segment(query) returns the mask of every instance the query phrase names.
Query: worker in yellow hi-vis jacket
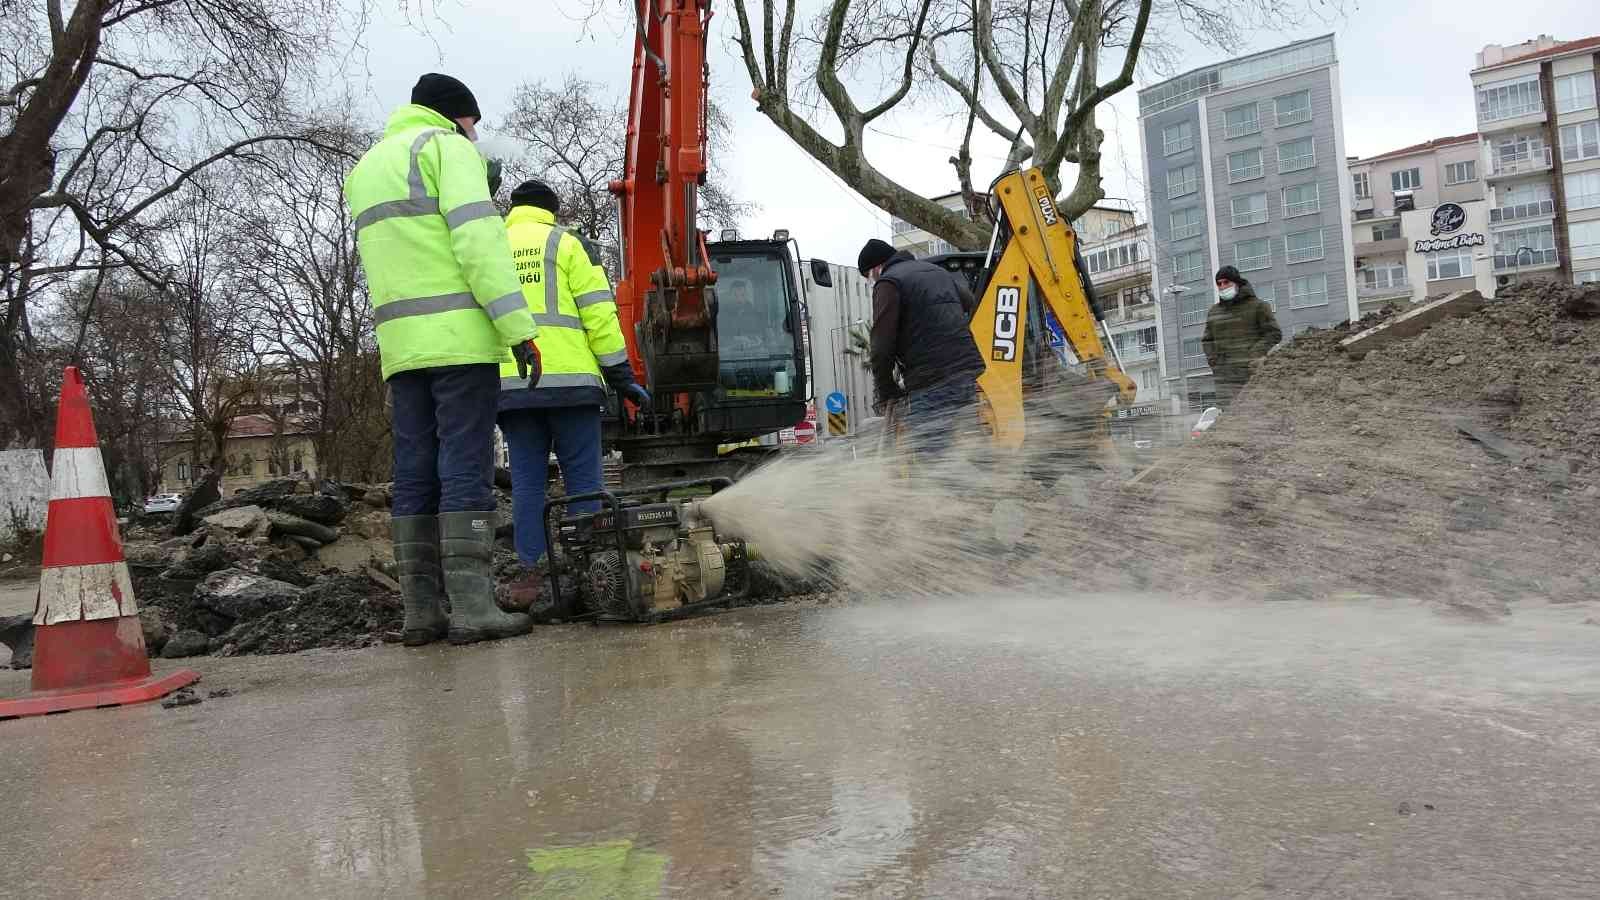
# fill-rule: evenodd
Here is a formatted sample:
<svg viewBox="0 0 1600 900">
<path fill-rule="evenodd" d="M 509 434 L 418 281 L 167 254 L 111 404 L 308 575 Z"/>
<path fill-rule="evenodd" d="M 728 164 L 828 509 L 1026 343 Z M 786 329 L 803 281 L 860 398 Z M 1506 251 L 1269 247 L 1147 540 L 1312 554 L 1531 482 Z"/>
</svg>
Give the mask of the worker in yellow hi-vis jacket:
<svg viewBox="0 0 1600 900">
<path fill-rule="evenodd" d="M 345 182 L 345 197 L 355 222 L 359 252 L 369 287 L 382 366 L 392 402 L 394 459 L 393 536 L 405 608 L 403 643 L 416 647 L 446 637 L 455 644 L 522 634 L 532 629 L 529 617 L 504 613 L 496 605 L 491 563 L 494 536 L 493 437 L 500 359 L 510 351 L 525 377 L 537 381 L 540 367 L 535 326 L 519 286 L 505 225 L 491 199 L 490 166 L 473 145 L 480 114 L 475 98 L 463 83 L 443 74 L 426 74 L 415 84 L 410 102 L 392 113 L 382 139 L 361 158 Z M 448 619 L 442 606 L 446 592 L 451 602 Z"/>
<path fill-rule="evenodd" d="M 513 253 L 524 297 L 539 328 L 538 341 L 544 371 L 535 386 L 519 375 L 511 356 L 502 356 L 499 420 L 511 457 L 516 548 L 526 574 L 511 585 L 510 604 L 519 609 L 530 608 L 539 595 L 541 577 L 533 569 L 547 552 L 544 519 L 549 454 L 554 448 L 568 496 L 599 490 L 602 484 L 601 429 L 606 383 L 623 398 L 648 409 L 650 394 L 634 379 L 609 279 L 584 240 L 556 224 L 561 204 L 555 192 L 541 181 L 527 181 L 515 189 L 507 221 Z M 575 503 L 573 512 L 583 511 L 587 505 Z"/>
</svg>

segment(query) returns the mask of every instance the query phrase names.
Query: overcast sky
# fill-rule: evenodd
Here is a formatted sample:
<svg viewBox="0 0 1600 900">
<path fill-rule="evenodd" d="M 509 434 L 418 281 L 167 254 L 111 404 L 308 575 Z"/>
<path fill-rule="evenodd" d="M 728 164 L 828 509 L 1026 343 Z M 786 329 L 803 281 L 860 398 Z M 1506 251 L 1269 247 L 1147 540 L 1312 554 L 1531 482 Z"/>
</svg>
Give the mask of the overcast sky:
<svg viewBox="0 0 1600 900">
<path fill-rule="evenodd" d="M 1260 31 L 1244 48 L 1186 46 L 1181 71 L 1330 31 L 1335 33 L 1341 69 L 1347 152 L 1366 157 L 1439 136 L 1468 133 L 1475 128 L 1469 73 L 1476 51 L 1489 42 L 1512 43 L 1546 32 L 1568 41 L 1600 31 L 1591 1 L 1510 3 L 1481 0 L 1431 0 L 1417 2 L 1352 6 L 1341 19 L 1286 31 Z M 626 94 L 633 37 L 621 15 L 583 25 L 575 17 L 587 0 L 462 0 L 444 5 L 423 32 L 384 5 L 365 37 L 366 52 L 353 62 L 350 86 L 367 101 L 367 113 L 376 123 L 406 96 L 418 74 L 436 69 L 459 77 L 475 91 L 490 127 L 505 111 L 515 84 L 528 80 L 558 81 L 570 70 Z M 753 108 L 746 74 L 731 39 L 735 25 L 728 2 L 719 2 L 711 61 L 714 97 L 735 117 L 736 141 L 732 157 L 722 160 L 736 194 L 761 206 L 743 227 L 746 236 L 789 227 L 806 255 L 851 262 L 866 237 L 889 237 L 888 215 L 871 206 L 797 148 Z M 954 172 L 946 160 L 959 142 L 961 126 L 930 110 L 913 110 L 884 117 L 869 136 L 868 153 L 876 166 L 908 187 L 930 196 L 955 190 Z M 1144 205 L 1134 87 L 1100 110 L 1100 126 L 1106 133 L 1105 193 Z M 993 142 L 975 148 L 980 179 L 993 178 L 1005 148 Z"/>
</svg>

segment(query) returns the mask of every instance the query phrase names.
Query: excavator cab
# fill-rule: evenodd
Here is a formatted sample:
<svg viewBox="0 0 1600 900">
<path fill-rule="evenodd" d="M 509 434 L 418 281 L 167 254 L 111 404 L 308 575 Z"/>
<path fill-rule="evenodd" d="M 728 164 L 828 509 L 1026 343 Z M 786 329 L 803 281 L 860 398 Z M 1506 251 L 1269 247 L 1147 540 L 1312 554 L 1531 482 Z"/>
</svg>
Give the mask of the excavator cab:
<svg viewBox="0 0 1600 900">
<path fill-rule="evenodd" d="M 719 369 L 716 387 L 701 396 L 702 431 L 718 433 L 726 443 L 737 443 L 789 427 L 804 418 L 810 391 L 803 329 L 804 305 L 790 242 L 777 240 L 739 240 L 708 243 L 707 247 L 712 270 L 716 273 L 715 295 Z"/>
</svg>

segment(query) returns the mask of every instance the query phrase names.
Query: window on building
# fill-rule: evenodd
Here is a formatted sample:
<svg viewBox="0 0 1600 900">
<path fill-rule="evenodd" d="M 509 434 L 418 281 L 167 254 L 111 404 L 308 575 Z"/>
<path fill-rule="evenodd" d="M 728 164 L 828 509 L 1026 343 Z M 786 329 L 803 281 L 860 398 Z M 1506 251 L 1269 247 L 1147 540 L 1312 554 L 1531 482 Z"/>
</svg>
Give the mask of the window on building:
<svg viewBox="0 0 1600 900">
<path fill-rule="evenodd" d="M 1328 301 L 1326 276 L 1323 272 L 1291 279 L 1290 283 L 1290 308 L 1295 309 L 1311 308 L 1326 305 Z"/>
<path fill-rule="evenodd" d="M 1454 185 L 1472 182 L 1477 180 L 1475 159 L 1445 164 L 1445 184 Z"/>
<path fill-rule="evenodd" d="M 1546 201 L 1553 201 L 1552 185 L 1543 179 L 1542 180 L 1525 181 L 1497 190 L 1498 199 L 1505 205 L 1514 206 L 1537 204 Z"/>
<path fill-rule="evenodd" d="M 1206 261 L 1204 252 L 1196 250 L 1187 252 L 1173 254 L 1173 275 L 1175 283 L 1186 283 L 1200 281 L 1205 278 Z"/>
<path fill-rule="evenodd" d="M 1575 273 L 1574 280 L 1574 284 L 1579 284 L 1600 283 L 1600 268 Z"/>
<path fill-rule="evenodd" d="M 239 468 L 239 474 L 243 476 L 250 476 L 254 474 L 255 461 L 252 453 L 247 452 L 241 457 Z"/>
<path fill-rule="evenodd" d="M 1372 237 L 1373 241 L 1395 240 L 1401 238 L 1401 224 L 1397 219 L 1379 223 L 1371 225 Z"/>
<path fill-rule="evenodd" d="M 1224 130 L 1227 138 L 1235 138 L 1251 134 L 1258 133 L 1261 129 L 1257 102 L 1226 109 L 1224 113 Z"/>
<path fill-rule="evenodd" d="M 185 460 L 180 460 L 177 464 L 177 479 L 181 482 L 186 483 L 190 481 L 191 473 L 191 468 L 189 463 Z"/>
<path fill-rule="evenodd" d="M 1197 167 L 1192 164 L 1170 170 L 1167 175 L 1169 199 L 1173 199 L 1195 193 L 1198 188 L 1198 174 Z"/>
<path fill-rule="evenodd" d="M 1193 206 L 1171 212 L 1171 236 L 1174 241 L 1198 236 L 1203 231 L 1203 217 L 1199 206 Z"/>
<path fill-rule="evenodd" d="M 1400 288 L 1407 286 L 1407 271 L 1404 263 L 1390 262 L 1371 265 L 1358 270 L 1361 286 L 1366 289 L 1377 290 Z"/>
<path fill-rule="evenodd" d="M 1477 90 L 1478 119 L 1481 124 L 1515 117 L 1540 113 L 1543 109 L 1541 93 L 1537 74 L 1517 79 L 1486 85 Z"/>
<path fill-rule="evenodd" d="M 1560 135 L 1561 157 L 1564 162 L 1569 162 L 1600 158 L 1600 121 L 1591 121 L 1560 127 Z"/>
<path fill-rule="evenodd" d="M 1362 200 L 1371 198 L 1369 173 L 1364 172 L 1352 173 L 1352 177 L 1355 199 Z"/>
<path fill-rule="evenodd" d="M 916 226 L 909 222 L 896 217 L 891 218 L 891 225 L 892 233 L 897 235 L 916 230 Z"/>
<path fill-rule="evenodd" d="M 1473 271 L 1473 253 L 1469 247 L 1426 254 L 1426 267 L 1428 280 L 1433 281 L 1471 276 Z"/>
<path fill-rule="evenodd" d="M 1230 184 L 1262 177 L 1264 173 L 1264 166 L 1261 148 L 1252 148 L 1228 154 L 1227 159 Z"/>
<path fill-rule="evenodd" d="M 1181 324 L 1186 325 L 1199 324 L 1205 322 L 1212 300 L 1209 292 L 1197 290 L 1192 290 L 1187 293 L 1183 294 L 1180 306 L 1181 316 Z"/>
<path fill-rule="evenodd" d="M 1143 354 L 1155 354 L 1157 350 L 1157 329 L 1154 325 L 1137 331 L 1139 352 Z"/>
<path fill-rule="evenodd" d="M 304 471 L 303 460 L 303 452 L 298 449 L 293 452 L 292 459 L 292 463 L 293 471 L 297 473 Z"/>
<path fill-rule="evenodd" d="M 1281 127 L 1310 121 L 1312 116 L 1310 90 L 1303 90 L 1276 97 L 1274 101 L 1276 126 Z"/>
<path fill-rule="evenodd" d="M 1317 213 L 1320 209 L 1320 192 L 1318 183 L 1313 182 L 1283 189 L 1283 206 L 1285 218 Z"/>
<path fill-rule="evenodd" d="M 1267 196 L 1265 191 L 1233 197 L 1231 201 L 1232 217 L 1232 227 L 1239 228 L 1265 223 L 1268 219 Z"/>
<path fill-rule="evenodd" d="M 1391 180 L 1392 190 L 1397 192 L 1411 190 L 1416 190 L 1422 188 L 1422 181 L 1421 168 L 1414 167 L 1409 169 L 1399 170 L 1391 173 Z"/>
<path fill-rule="evenodd" d="M 1285 238 L 1286 260 L 1291 264 L 1323 259 L 1325 255 L 1322 229 L 1318 228 L 1289 234 Z"/>
<path fill-rule="evenodd" d="M 1600 207 L 1600 170 L 1565 175 L 1564 182 L 1566 199 L 1568 210 L 1579 210 Z"/>
<path fill-rule="evenodd" d="M 1526 267 L 1553 264 L 1559 261 L 1555 245 L 1555 235 L 1553 222 L 1513 229 L 1493 232 L 1495 270 L 1515 270 Z"/>
<path fill-rule="evenodd" d="M 1551 164 L 1551 153 L 1544 140 L 1540 137 L 1525 135 L 1513 135 L 1494 144 L 1493 161 L 1494 170 L 1498 175 L 1545 168 Z"/>
<path fill-rule="evenodd" d="M 1314 167 L 1316 163 L 1314 140 L 1309 137 L 1278 144 L 1278 172 L 1283 173 L 1297 171 Z"/>
<path fill-rule="evenodd" d="M 1272 282 L 1252 282 L 1252 286 L 1258 298 L 1265 302 L 1275 311 L 1277 310 L 1277 298 L 1282 292 L 1278 285 Z"/>
<path fill-rule="evenodd" d="M 1554 91 L 1557 111 L 1561 113 L 1573 112 L 1595 108 L 1596 99 L 1594 73 L 1590 70 L 1569 75 L 1554 78 Z"/>
<path fill-rule="evenodd" d="M 1233 249 L 1234 255 L 1234 263 L 1241 272 L 1263 270 L 1271 267 L 1271 238 L 1260 238 L 1252 240 L 1236 242 Z"/>
<path fill-rule="evenodd" d="M 1194 146 L 1194 133 L 1193 124 L 1189 121 L 1183 121 L 1164 127 L 1163 134 L 1164 155 L 1170 155 L 1190 149 Z"/>
<path fill-rule="evenodd" d="M 1600 220 L 1573 223 L 1569 228 L 1569 244 L 1571 256 L 1574 261 L 1600 257 Z"/>
<path fill-rule="evenodd" d="M 1208 363 L 1205 357 L 1201 338 L 1183 339 L 1182 346 L 1182 364 L 1184 370 L 1204 369 L 1208 367 Z"/>
<path fill-rule="evenodd" d="M 1139 389 L 1142 391 L 1152 391 L 1158 388 L 1159 371 L 1154 368 L 1147 368 L 1141 371 L 1140 376 Z"/>
</svg>

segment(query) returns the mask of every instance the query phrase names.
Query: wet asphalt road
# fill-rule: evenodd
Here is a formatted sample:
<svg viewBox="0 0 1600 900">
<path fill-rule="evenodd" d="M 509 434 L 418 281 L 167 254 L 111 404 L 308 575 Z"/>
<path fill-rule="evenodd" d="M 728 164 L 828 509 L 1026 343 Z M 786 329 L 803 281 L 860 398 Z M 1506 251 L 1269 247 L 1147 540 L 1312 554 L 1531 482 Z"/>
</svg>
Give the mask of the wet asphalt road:
<svg viewBox="0 0 1600 900">
<path fill-rule="evenodd" d="M 1193 608 L 1142 597 L 745 610 L 656 628 L 558 628 L 497 645 L 197 661 L 207 688 L 235 693 L 177 710 L 153 705 L 0 723 L 5 896 L 274 897 L 1234 897 L 1600 897 L 1600 631 L 1592 608 L 1529 607 L 1499 624 L 1448 619 L 1406 603 L 1361 602 Z M 0 694 L 20 691 L 26 673 L 5 674 Z"/>
</svg>

